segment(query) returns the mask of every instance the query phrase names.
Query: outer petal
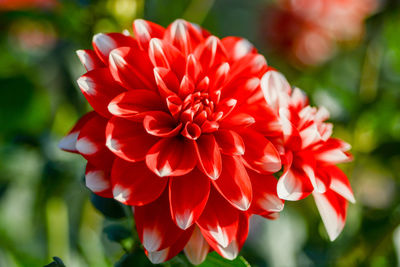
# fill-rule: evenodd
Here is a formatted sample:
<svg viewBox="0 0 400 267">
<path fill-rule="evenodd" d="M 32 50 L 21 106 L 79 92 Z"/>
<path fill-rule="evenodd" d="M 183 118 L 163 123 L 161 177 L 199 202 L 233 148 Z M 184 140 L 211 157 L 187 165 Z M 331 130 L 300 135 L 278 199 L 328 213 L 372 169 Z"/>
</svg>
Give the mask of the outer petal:
<svg viewBox="0 0 400 267">
<path fill-rule="evenodd" d="M 107 65 L 109 59 L 109 55 L 112 50 L 119 47 L 137 47 L 138 45 L 135 39 L 130 36 L 127 36 L 123 34 L 117 33 L 110 33 L 106 34 L 100 33 L 95 35 L 94 35 L 92 43 L 95 51 L 99 58 Z"/>
<path fill-rule="evenodd" d="M 85 183 L 86 185 L 91 191 L 100 196 L 108 198 L 112 198 L 111 184 L 110 177 L 110 170 L 102 168 L 99 168 L 89 163 L 86 165 L 85 178 Z"/>
<path fill-rule="evenodd" d="M 316 147 L 315 152 L 314 150 L 316 160 L 321 161 L 325 163 L 332 164 L 336 164 L 346 162 L 352 159 L 351 158 L 351 157 L 346 151 L 350 149 L 350 145 L 341 140 L 332 138 L 329 139 L 324 143 Z"/>
<path fill-rule="evenodd" d="M 162 139 L 153 146 L 148 152 L 146 156 L 146 163 L 149 169 L 159 176 L 161 177 L 168 176 L 179 176 L 184 175 L 192 171 L 196 164 L 197 160 L 195 155 L 195 151 L 194 147 L 193 142 L 179 137 L 175 137 Z"/>
<path fill-rule="evenodd" d="M 76 53 L 78 56 L 82 64 L 86 69 L 88 71 L 92 70 L 96 68 L 100 68 L 105 67 L 104 63 L 101 61 L 93 50 L 77 50 Z"/>
<path fill-rule="evenodd" d="M 164 34 L 165 30 L 162 26 L 159 25 L 152 22 L 141 19 L 136 19 L 133 23 L 133 29 L 136 39 L 137 39 L 140 46 L 143 50 L 147 50 L 151 38 L 162 38 Z"/>
<path fill-rule="evenodd" d="M 171 215 L 177 226 L 184 230 L 190 227 L 200 216 L 203 211 L 208 199 L 210 188 L 210 181 L 203 173 L 195 169 L 193 171 L 183 176 L 175 177 L 170 178 L 169 191 Z"/>
<path fill-rule="evenodd" d="M 206 240 L 204 238 L 200 230 L 196 225 L 192 234 L 189 240 L 184 249 L 185 254 L 189 261 L 194 265 L 199 265 L 205 260 L 210 249 L 210 247 Z"/>
<path fill-rule="evenodd" d="M 154 264 L 158 264 L 169 260 L 174 257 L 180 252 L 182 251 L 182 250 L 188 242 L 192 234 L 194 227 L 192 227 L 184 232 L 174 244 L 169 247 L 166 248 L 161 250 L 152 252 L 146 251 L 145 252 L 150 261 Z"/>
<path fill-rule="evenodd" d="M 120 47 L 111 51 L 109 59 L 109 65 L 110 71 L 115 80 L 122 86 L 127 89 L 142 89 L 155 90 L 155 82 L 153 72 L 153 66 L 150 61 L 148 54 L 137 47 Z"/>
<path fill-rule="evenodd" d="M 114 155 L 109 151 L 105 145 L 105 128 L 108 121 L 102 117 L 97 115 L 90 119 L 82 128 L 77 139 L 76 146 L 78 152 L 93 165 L 97 166 L 98 168 L 102 168 L 106 169 L 111 168 L 114 159 Z"/>
<path fill-rule="evenodd" d="M 309 178 L 305 172 L 301 169 L 297 169 L 292 167 L 292 156 L 293 155 L 289 154 L 288 163 L 285 167 L 284 171 L 282 175 L 279 179 L 277 186 L 277 191 L 279 198 L 287 200 L 299 200 L 304 198 L 310 194 L 314 189 L 313 185 L 311 183 Z"/>
<path fill-rule="evenodd" d="M 220 41 L 217 37 L 213 36 L 209 36 L 206 40 L 196 48 L 194 54 L 198 59 L 202 66 L 204 71 L 206 72 L 214 67 L 219 66 L 223 63 L 227 61 L 227 57 L 225 49 Z"/>
<path fill-rule="evenodd" d="M 223 257 L 227 259 L 231 260 L 235 259 L 238 255 L 247 238 L 249 229 L 249 219 L 247 214 L 243 213 L 239 214 L 239 219 L 237 232 L 234 239 L 230 242 L 228 246 L 224 247 L 219 244 L 214 245 L 212 242 L 210 243 L 217 253 L 218 253 Z"/>
<path fill-rule="evenodd" d="M 257 51 L 253 45 L 246 39 L 237 37 L 230 36 L 222 39 L 221 41 L 229 55 L 232 61 L 237 60 L 248 54 L 252 53 L 256 53 Z"/>
<path fill-rule="evenodd" d="M 253 191 L 253 200 L 251 206 L 251 212 L 263 216 L 282 211 L 284 207 L 284 201 L 279 198 L 277 194 L 277 180 L 274 176 L 270 175 L 263 175 L 249 170 L 248 172 L 251 180 Z"/>
<path fill-rule="evenodd" d="M 58 145 L 60 149 L 70 152 L 75 153 L 79 153 L 76 148 L 76 144 L 81 128 L 92 118 L 97 115 L 94 111 L 88 113 L 81 117 L 77 123 L 75 125 L 63 139 L 61 139 Z"/>
<path fill-rule="evenodd" d="M 213 182 L 218 191 L 229 201 L 232 205 L 240 210 L 245 211 L 249 209 L 253 197 L 252 190 L 251 182 L 246 170 L 241 160 L 238 156 L 223 156 L 224 168 L 219 178 Z"/>
<path fill-rule="evenodd" d="M 248 167 L 249 167 L 259 172 L 266 173 L 273 173 L 279 171 L 281 168 L 281 161 L 280 156 L 277 150 L 271 142 L 267 140 L 264 136 L 252 130 L 248 129 L 249 130 L 242 131 L 240 134 L 245 144 L 245 153 L 243 157 Z"/>
<path fill-rule="evenodd" d="M 232 241 L 235 237 L 238 228 L 239 214 L 240 212 L 231 205 L 215 190 L 211 190 L 208 202 L 201 216 L 197 222 L 197 224 L 200 228 L 205 238 L 217 243 L 223 247 L 227 247 Z"/>
<path fill-rule="evenodd" d="M 152 146 L 156 143 L 159 138 L 153 136 L 148 134 L 143 127 L 142 122 L 135 122 L 123 119 L 117 117 L 113 117 L 107 124 L 106 133 L 107 139 L 106 144 L 109 149 L 116 155 L 121 158 L 128 161 L 134 162 L 141 161 L 145 159 L 146 154 Z"/>
<path fill-rule="evenodd" d="M 267 72 L 261 79 L 261 87 L 264 94 L 265 99 L 269 105 L 277 111 L 281 108 L 287 108 L 290 100 L 289 95 L 291 88 L 285 77 L 280 73 L 276 71 L 272 70 Z"/>
<path fill-rule="evenodd" d="M 314 199 L 330 239 L 332 241 L 336 239 L 343 229 L 345 224 L 347 209 L 347 201 L 342 197 L 334 192 L 330 190 L 323 194 L 313 193 Z"/>
<path fill-rule="evenodd" d="M 124 204 L 134 206 L 141 206 L 149 203 L 157 199 L 165 189 L 168 179 L 164 179 L 157 176 L 149 170 L 144 162 L 140 162 L 132 163 L 119 158 L 117 158 L 114 162 L 111 174 L 112 192 L 115 199 Z"/>
<path fill-rule="evenodd" d="M 134 214 L 138 235 L 145 249 L 150 252 L 158 251 L 166 248 L 174 244 L 184 232 L 183 230 L 176 226 L 171 217 L 169 207 L 168 193 L 166 189 L 165 192 L 155 201 L 147 205 L 135 207 Z"/>
<path fill-rule="evenodd" d="M 325 172 L 329 175 L 331 179 L 330 188 L 332 190 L 338 194 L 345 198 L 349 201 L 355 204 L 355 200 L 351 186 L 347 178 L 345 173 L 335 166 L 324 167 Z"/>
<path fill-rule="evenodd" d="M 109 112 L 115 116 L 135 120 L 139 120 L 143 119 L 146 114 L 151 111 L 159 110 L 163 110 L 163 103 L 159 95 L 152 91 L 141 89 L 143 90 L 134 90 L 122 93 L 113 99 L 108 106 Z"/>
<path fill-rule="evenodd" d="M 201 170 L 208 176 L 213 180 L 217 179 L 220 175 L 222 170 L 222 163 L 221 154 L 217 143 L 213 135 L 210 134 L 208 135 L 203 134 L 195 143 L 195 147 L 198 160 L 199 164 L 198 165 Z"/>
<path fill-rule="evenodd" d="M 116 96 L 125 90 L 117 84 L 116 84 L 107 68 L 99 68 L 88 72 L 79 78 L 77 82 L 82 92 L 87 100 L 96 112 L 105 117 L 112 117 L 108 110 L 108 105 L 111 100 Z"/>
</svg>

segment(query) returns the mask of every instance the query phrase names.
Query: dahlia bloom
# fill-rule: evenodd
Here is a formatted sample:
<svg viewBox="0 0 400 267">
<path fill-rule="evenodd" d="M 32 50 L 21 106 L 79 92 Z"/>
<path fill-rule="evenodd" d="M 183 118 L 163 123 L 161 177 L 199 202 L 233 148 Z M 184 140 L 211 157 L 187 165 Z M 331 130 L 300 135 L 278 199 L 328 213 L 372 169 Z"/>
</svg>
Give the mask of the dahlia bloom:
<svg viewBox="0 0 400 267">
<path fill-rule="evenodd" d="M 86 171 L 86 186 L 101 197 L 113 198 L 126 205 L 132 206 L 138 234 L 148 257 L 154 264 L 168 260 L 183 249 L 191 262 L 195 264 L 201 263 L 212 248 L 228 260 L 235 258 L 247 237 L 249 215 L 255 213 L 272 219 L 283 207 L 283 201 L 276 194 L 277 181 L 271 174 L 281 170 L 280 154 L 272 143 L 257 130 L 256 124 L 268 124 L 268 111 L 260 86 L 260 78 L 269 70 L 265 60 L 247 40 L 235 37 L 217 38 L 198 26 L 178 19 L 166 28 L 140 19 L 133 22 L 134 37 L 117 33 L 98 34 L 93 37 L 93 50 L 80 50 L 76 52 L 88 72 L 78 79 L 78 84 L 83 94 L 94 110 L 82 117 L 60 144 L 61 149 L 80 154 L 88 161 Z M 281 133 L 279 128 L 271 131 L 277 136 Z"/>
<path fill-rule="evenodd" d="M 300 89 L 291 87 L 283 75 L 271 69 L 264 75 L 261 81 L 261 85 L 266 101 L 276 114 L 278 122 L 283 132 L 281 138 L 275 139 L 274 143 L 279 147 L 282 154 L 283 173 L 279 179 L 277 186 L 277 193 L 281 199 L 293 201 L 302 199 L 312 194 L 330 239 L 333 241 L 341 232 L 345 223 L 347 207 L 347 200 L 354 203 L 355 201 L 350 184 L 345 174 L 335 164 L 347 162 L 352 159 L 348 152 L 350 145 L 339 139 L 332 138 L 332 124 L 324 122 L 330 117 L 328 111 L 324 108 L 315 108 L 308 105 L 308 99 Z"/>
<path fill-rule="evenodd" d="M 270 6 L 267 10 L 268 14 L 264 22 L 265 27 L 262 32 L 263 36 L 266 36 L 268 44 L 286 54 L 292 59 L 300 63 L 307 65 L 314 65 L 322 63 L 327 60 L 334 54 L 337 42 L 356 40 L 362 36 L 364 29 L 364 22 L 365 18 L 374 12 L 378 6 L 378 0 L 367 0 L 363 1 L 355 0 L 279 0 L 277 6 Z"/>
</svg>

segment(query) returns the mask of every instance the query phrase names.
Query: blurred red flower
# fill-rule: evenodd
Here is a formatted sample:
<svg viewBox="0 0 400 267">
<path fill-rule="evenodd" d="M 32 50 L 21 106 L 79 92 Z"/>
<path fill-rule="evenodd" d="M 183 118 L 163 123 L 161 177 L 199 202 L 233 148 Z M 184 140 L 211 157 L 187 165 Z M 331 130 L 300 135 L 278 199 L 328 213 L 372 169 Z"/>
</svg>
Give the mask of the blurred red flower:
<svg viewBox="0 0 400 267">
<path fill-rule="evenodd" d="M 348 152 L 350 145 L 339 139 L 331 138 L 333 125 L 325 122 L 329 117 L 328 111 L 323 107 L 318 109 L 308 105 L 308 99 L 300 89 L 291 87 L 283 75 L 275 71 L 269 71 L 262 77 L 261 86 L 267 102 L 279 117 L 279 123 L 283 133 L 282 139 L 276 139 L 274 143 L 281 148 L 284 170 L 278 182 L 277 189 L 278 196 L 282 199 L 294 201 L 302 199 L 312 194 L 329 236 L 332 241 L 339 235 L 345 224 L 347 205 L 347 200 L 354 203 L 355 201 L 350 184 L 345 174 L 334 165 L 350 161 L 352 157 Z"/>
<path fill-rule="evenodd" d="M 191 262 L 197 264 L 203 261 L 211 248 L 229 260 L 235 258 L 247 237 L 249 215 L 255 213 L 272 219 L 283 207 L 283 201 L 276 195 L 277 180 L 271 175 L 281 169 L 280 154 L 268 138 L 258 132 L 256 125 L 266 125 L 275 117 L 266 105 L 260 86 L 260 78 L 269 70 L 265 60 L 247 40 L 235 37 L 227 37 L 220 40 L 198 26 L 179 19 L 166 28 L 145 20 L 136 20 L 133 25 L 135 38 L 118 33 L 98 34 L 93 37 L 93 50 L 79 50 L 77 54 L 88 72 L 78 79 L 80 89 L 94 110 L 82 117 L 60 144 L 61 149 L 80 154 L 87 159 L 86 186 L 100 196 L 113 198 L 127 205 L 133 206 L 138 235 L 150 260 L 154 263 L 166 261 L 183 249 Z M 281 128 L 269 129 L 274 136 L 281 136 Z"/>
<path fill-rule="evenodd" d="M 378 8 L 378 0 L 367 0 L 363 1 L 355 0 L 279 0 L 275 6 L 269 6 L 266 11 L 265 19 L 262 23 L 263 27 L 262 34 L 265 38 L 268 46 L 287 55 L 290 59 L 305 65 L 315 65 L 320 64 L 327 60 L 334 54 L 337 42 L 357 40 L 362 36 L 364 29 L 364 19 Z"/>
</svg>

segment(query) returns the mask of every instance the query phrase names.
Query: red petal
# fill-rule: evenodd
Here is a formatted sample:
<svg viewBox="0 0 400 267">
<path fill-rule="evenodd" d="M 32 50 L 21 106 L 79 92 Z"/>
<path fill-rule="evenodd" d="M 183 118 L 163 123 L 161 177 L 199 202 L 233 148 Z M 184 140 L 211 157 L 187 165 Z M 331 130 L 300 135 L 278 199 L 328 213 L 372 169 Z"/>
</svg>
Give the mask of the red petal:
<svg viewBox="0 0 400 267">
<path fill-rule="evenodd" d="M 227 245 L 229 246 L 224 247 L 219 244 L 213 245 L 212 246 L 215 250 L 218 253 L 223 257 L 227 259 L 231 260 L 235 259 L 238 255 L 247 238 L 249 230 L 249 219 L 247 214 L 243 213 L 239 214 L 239 219 L 237 232 L 235 238 Z"/>
<path fill-rule="evenodd" d="M 292 166 L 292 157 L 290 153 L 288 159 L 288 164 L 284 166 L 284 171 L 281 177 L 279 178 L 277 186 L 277 191 L 279 198 L 287 200 L 299 200 L 304 198 L 310 194 L 315 189 L 311 183 L 309 178 L 305 172 L 301 169 L 297 169 Z"/>
<path fill-rule="evenodd" d="M 166 68 L 172 71 L 177 75 L 178 79 L 182 78 L 185 72 L 185 68 L 186 66 L 185 62 L 185 58 L 181 52 L 176 48 L 167 42 L 156 38 L 150 40 L 148 52 L 151 61 L 155 67 L 161 67 Z"/>
<path fill-rule="evenodd" d="M 252 201 L 252 188 L 250 180 L 246 170 L 241 160 L 238 156 L 223 156 L 223 161 L 224 167 L 222 172 L 219 178 L 213 182 L 218 191 L 229 201 L 232 205 L 240 210 L 244 211 L 248 210 Z"/>
<path fill-rule="evenodd" d="M 209 198 L 206 206 L 201 216 L 197 222 L 197 224 L 200 228 L 204 237 L 208 240 L 217 243 L 223 247 L 227 247 L 232 241 L 235 237 L 238 228 L 239 214 L 240 212 L 231 205 L 215 190 L 211 190 Z"/>
<path fill-rule="evenodd" d="M 203 134 L 196 140 L 195 144 L 196 152 L 199 164 L 198 165 L 201 170 L 209 177 L 215 180 L 220 176 L 222 169 L 222 163 L 221 154 L 217 142 L 212 134 Z"/>
<path fill-rule="evenodd" d="M 177 124 L 173 118 L 168 114 L 164 112 L 160 111 L 153 111 L 145 116 L 143 123 L 144 127 L 149 134 L 160 137 L 172 137 L 177 135 L 182 127 L 182 123 L 175 125 Z"/>
<path fill-rule="evenodd" d="M 201 215 L 208 199 L 210 188 L 210 183 L 208 178 L 201 172 L 195 169 L 193 171 L 183 176 L 175 177 L 170 178 L 169 190 L 171 214 L 173 219 L 177 225 L 179 227 L 184 230 L 190 227 Z"/>
<path fill-rule="evenodd" d="M 154 68 L 154 74 L 159 93 L 165 98 L 167 98 L 171 96 L 176 96 L 176 95 L 179 91 L 180 85 L 179 81 L 175 74 L 170 70 L 169 69 L 160 67 L 161 68 Z"/>
<path fill-rule="evenodd" d="M 82 64 L 85 68 L 88 71 L 92 70 L 96 68 L 100 68 L 105 67 L 104 63 L 101 61 L 93 50 L 77 50 L 76 53 L 78 56 Z"/>
<path fill-rule="evenodd" d="M 232 61 L 237 60 L 248 54 L 253 53 L 257 53 L 257 51 L 253 45 L 246 39 L 241 38 L 237 37 L 230 36 L 222 39 L 221 41 L 229 55 Z"/>
<path fill-rule="evenodd" d="M 169 138 L 162 139 L 153 146 L 148 152 L 146 156 L 146 163 L 149 169 L 153 171 L 156 174 L 161 177 L 168 176 L 180 176 L 188 173 L 195 167 L 197 160 L 195 155 L 195 151 L 194 147 L 193 142 L 188 140 L 177 137 Z"/>
<path fill-rule="evenodd" d="M 109 55 L 112 50 L 119 47 L 137 47 L 138 45 L 135 39 L 130 36 L 128 36 L 118 33 L 110 33 L 106 34 L 101 33 L 94 35 L 92 44 L 96 53 L 101 60 L 107 65 L 109 61 Z"/>
<path fill-rule="evenodd" d="M 97 167 L 106 169 L 111 168 L 112 163 L 114 159 L 114 155 L 109 151 L 105 145 L 105 128 L 107 123 L 106 119 L 102 117 L 97 115 L 92 118 L 81 128 L 76 144 L 76 148 L 79 153 L 93 165 L 97 166 Z"/>
<path fill-rule="evenodd" d="M 253 192 L 253 200 L 251 206 L 251 212 L 257 214 L 264 216 L 273 213 L 282 211 L 284 206 L 284 201 L 279 198 L 277 194 L 277 179 L 272 175 L 260 174 L 250 170 L 248 170 L 252 186 Z"/>
<path fill-rule="evenodd" d="M 349 182 L 345 173 L 337 167 L 335 166 L 330 166 L 328 167 L 324 167 L 324 171 L 329 175 L 331 179 L 330 188 L 332 190 L 338 194 L 345 198 L 349 201 L 355 204 L 355 200 L 351 186 Z"/>
<path fill-rule="evenodd" d="M 203 68 L 204 72 L 206 72 L 216 66 L 218 66 L 227 61 L 227 57 L 225 49 L 220 41 L 217 37 L 213 36 L 209 36 L 204 42 L 197 47 L 194 53 L 199 60 Z"/>
<path fill-rule="evenodd" d="M 352 158 L 346 151 L 350 149 L 350 145 L 341 140 L 333 138 L 329 138 L 326 142 L 322 143 L 319 147 L 315 149 L 314 154 L 315 152 L 315 159 L 322 162 L 330 164 L 336 164 L 350 161 Z"/>
<path fill-rule="evenodd" d="M 155 201 L 149 204 L 142 206 L 135 206 L 134 214 L 138 236 L 146 250 L 151 252 L 158 251 L 173 245 L 184 232 L 183 230 L 176 226 L 171 217 L 169 206 L 168 193 L 167 190 Z"/>
<path fill-rule="evenodd" d="M 76 144 L 81 128 L 92 118 L 98 115 L 93 111 L 88 113 L 81 117 L 77 123 L 75 125 L 63 139 L 61 139 L 58 145 L 60 149 L 70 152 L 75 153 L 79 153 L 76 148 Z"/>
<path fill-rule="evenodd" d="M 243 141 L 239 134 L 235 133 L 234 131 L 222 129 L 214 133 L 214 135 L 219 147 L 221 148 L 222 153 L 229 155 L 243 155 L 245 152 L 245 146 Z"/>
<path fill-rule="evenodd" d="M 194 265 L 199 265 L 205 260 L 210 249 L 209 245 L 203 236 L 200 229 L 196 226 L 195 226 L 192 234 L 189 240 L 184 249 L 185 254 L 189 261 Z"/>
<path fill-rule="evenodd" d="M 155 90 L 155 82 L 153 72 L 153 67 L 151 63 L 147 53 L 141 50 L 137 47 L 120 47 L 113 50 L 110 54 L 109 61 L 109 65 L 110 71 L 114 79 L 122 86 L 127 89 L 144 89 Z"/>
<path fill-rule="evenodd" d="M 188 55 L 203 39 L 203 37 L 199 31 L 195 29 L 193 25 L 186 21 L 181 19 L 177 19 L 167 27 L 166 31 L 163 39 L 171 43 L 183 53 L 183 54 Z"/>
<path fill-rule="evenodd" d="M 157 199 L 165 189 L 168 179 L 158 177 L 151 172 L 147 167 L 144 162 L 138 162 L 132 163 L 119 158 L 114 161 L 111 174 L 112 192 L 114 198 L 125 205 L 140 206 L 147 204 Z"/>
<path fill-rule="evenodd" d="M 255 123 L 255 118 L 250 115 L 246 113 L 231 113 L 230 115 L 225 118 L 220 122 L 221 128 L 232 129 L 242 129 L 247 127 Z"/>
<path fill-rule="evenodd" d="M 147 112 L 158 110 L 164 110 L 165 108 L 161 99 L 159 95 L 155 92 L 142 89 L 144 90 L 134 90 L 122 93 L 113 99 L 108 106 L 109 112 L 114 115 L 119 117 L 137 120 L 143 119 Z"/>
<path fill-rule="evenodd" d="M 157 142 L 158 138 L 148 134 L 143 127 L 142 122 L 135 122 L 123 119 L 117 117 L 113 117 L 107 124 L 106 132 L 107 140 L 106 144 L 109 149 L 116 155 L 120 157 L 125 160 L 133 162 L 141 161 L 145 159 L 146 154 L 153 145 Z"/>
<path fill-rule="evenodd" d="M 86 185 L 91 191 L 100 196 L 108 198 L 112 198 L 111 184 L 110 177 L 110 170 L 108 170 L 103 168 L 99 168 L 89 163 L 86 165 L 85 178 L 85 183 Z"/>
<path fill-rule="evenodd" d="M 240 132 L 240 134 L 245 144 L 245 153 L 243 157 L 245 160 L 248 166 L 256 171 L 266 173 L 273 173 L 279 171 L 281 168 L 281 161 L 280 156 L 273 144 L 260 134 L 249 129 L 244 131 Z"/>
<path fill-rule="evenodd" d="M 182 250 L 188 242 L 192 234 L 194 227 L 192 227 L 184 232 L 175 243 L 171 246 L 161 250 L 152 252 L 146 251 L 145 252 L 150 261 L 154 264 L 158 264 L 169 260 L 176 256 L 178 253 L 182 251 Z"/>
<path fill-rule="evenodd" d="M 347 210 L 347 202 L 344 198 L 329 189 L 326 193 L 322 194 L 317 193 L 313 193 L 313 196 L 322 219 L 331 241 L 335 240 L 344 228 L 346 218 Z"/>
<path fill-rule="evenodd" d="M 147 50 L 151 38 L 162 38 L 164 34 L 165 30 L 162 26 L 159 25 L 152 22 L 141 19 L 136 19 L 133 23 L 133 28 L 134 34 L 140 46 L 143 50 Z"/>
<path fill-rule="evenodd" d="M 126 91 L 121 87 L 115 83 L 108 69 L 106 68 L 100 68 L 89 71 L 78 79 L 77 82 L 82 92 L 89 103 L 93 108 L 96 112 L 105 117 L 112 117 L 108 109 L 108 105 L 113 98 L 124 91 Z"/>
</svg>

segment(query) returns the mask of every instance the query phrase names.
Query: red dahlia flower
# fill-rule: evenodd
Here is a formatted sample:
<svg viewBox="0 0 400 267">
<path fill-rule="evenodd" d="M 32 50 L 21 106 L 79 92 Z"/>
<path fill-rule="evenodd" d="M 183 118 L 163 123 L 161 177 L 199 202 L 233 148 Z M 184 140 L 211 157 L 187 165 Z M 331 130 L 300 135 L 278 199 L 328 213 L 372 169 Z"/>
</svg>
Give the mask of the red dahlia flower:
<svg viewBox="0 0 400 267">
<path fill-rule="evenodd" d="M 351 161 L 351 155 L 347 152 L 351 146 L 340 139 L 332 138 L 332 124 L 323 122 L 329 118 L 329 112 L 324 108 L 314 108 L 309 106 L 307 97 L 298 88 L 292 89 L 284 76 L 275 71 L 269 71 L 262 77 L 261 86 L 266 100 L 277 116 L 283 132 L 282 139 L 274 142 L 282 146 L 284 171 L 277 184 L 277 193 L 280 198 L 286 200 L 300 200 L 312 193 L 329 236 L 332 241 L 339 235 L 345 224 L 347 205 L 347 200 L 354 203 L 355 201 L 347 176 L 335 164 Z"/>
<path fill-rule="evenodd" d="M 278 198 L 276 192 L 276 179 L 269 175 L 281 169 L 280 155 L 270 141 L 256 130 L 255 123 L 266 122 L 264 97 L 260 88 L 260 79 L 267 70 L 266 61 L 247 40 L 235 37 L 227 37 L 221 40 L 195 25 L 182 20 L 177 20 L 166 28 L 144 20 L 136 20 L 133 25 L 134 37 L 116 33 L 94 35 L 93 50 L 81 50 L 77 53 L 88 72 L 78 79 L 79 87 L 94 110 L 83 117 L 60 143 L 62 149 L 81 154 L 88 162 L 86 172 L 86 186 L 95 193 L 104 197 L 112 197 L 124 204 L 134 207 L 134 216 L 139 237 L 150 260 L 155 263 L 166 261 L 183 249 L 191 262 L 197 264 L 202 262 L 211 248 L 227 259 L 235 258 L 247 237 L 249 213 L 256 213 L 271 218 L 283 208 L 283 201 Z"/>
</svg>

